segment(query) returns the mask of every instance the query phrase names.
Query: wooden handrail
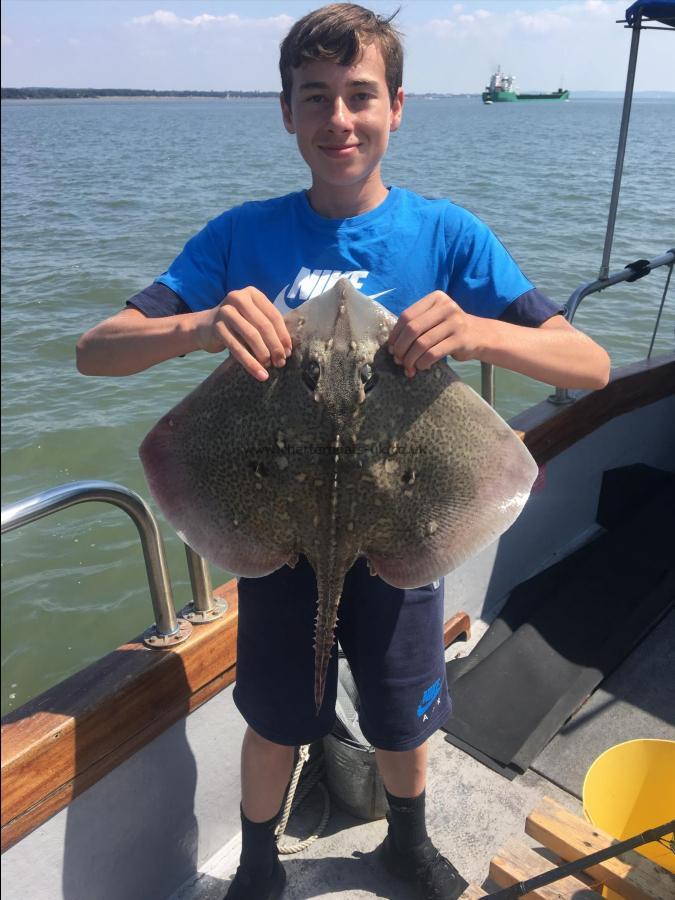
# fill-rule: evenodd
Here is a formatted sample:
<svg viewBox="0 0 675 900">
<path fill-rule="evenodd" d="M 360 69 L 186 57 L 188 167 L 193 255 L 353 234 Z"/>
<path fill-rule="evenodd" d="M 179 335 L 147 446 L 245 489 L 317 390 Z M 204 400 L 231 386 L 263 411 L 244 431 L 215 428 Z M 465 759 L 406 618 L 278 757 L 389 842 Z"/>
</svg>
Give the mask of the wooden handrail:
<svg viewBox="0 0 675 900">
<path fill-rule="evenodd" d="M 522 437 L 526 445 L 540 466 L 612 419 L 675 393 L 675 354 L 671 353 L 655 358 L 634 363 L 613 371 L 608 385 L 603 390 L 582 392 L 574 403 L 568 406 L 556 406 L 546 401 L 524 411 L 511 419 L 510 424 Z"/>
<path fill-rule="evenodd" d="M 190 640 L 162 653 L 146 648 L 140 637 L 126 644 L 20 707 L 2 719 L 2 852 L 67 805 L 73 799 L 168 728 L 235 680 L 237 615 L 238 610 L 236 581 L 232 580 L 214 593 L 229 604 L 226 615 L 207 626 L 196 626 Z"/>
</svg>

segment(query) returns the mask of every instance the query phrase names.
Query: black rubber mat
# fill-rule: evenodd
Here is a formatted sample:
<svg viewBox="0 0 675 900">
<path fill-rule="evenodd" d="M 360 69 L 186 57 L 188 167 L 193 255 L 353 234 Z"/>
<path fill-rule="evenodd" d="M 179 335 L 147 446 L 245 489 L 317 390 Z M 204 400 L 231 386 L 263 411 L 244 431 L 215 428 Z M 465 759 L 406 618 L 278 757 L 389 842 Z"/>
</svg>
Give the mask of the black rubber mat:
<svg viewBox="0 0 675 900">
<path fill-rule="evenodd" d="M 675 476 L 642 466 L 632 466 L 606 473 L 597 518 L 608 531 L 596 540 L 513 590 L 503 610 L 468 657 L 446 664 L 453 712 L 444 725 L 447 740 L 510 779 L 523 772 L 590 694 L 654 626 L 675 602 Z"/>
</svg>

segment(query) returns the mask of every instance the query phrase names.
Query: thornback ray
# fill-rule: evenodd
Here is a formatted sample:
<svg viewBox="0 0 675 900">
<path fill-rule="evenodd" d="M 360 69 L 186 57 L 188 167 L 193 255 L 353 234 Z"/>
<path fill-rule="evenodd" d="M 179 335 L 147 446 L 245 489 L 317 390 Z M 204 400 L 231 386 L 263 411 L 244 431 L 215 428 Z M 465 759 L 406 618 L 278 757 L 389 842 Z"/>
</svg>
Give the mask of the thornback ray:
<svg viewBox="0 0 675 900">
<path fill-rule="evenodd" d="M 317 577 L 318 606 L 315 633 L 315 700 L 318 711 L 322 703 L 344 577 L 359 556 L 366 556 L 373 571 L 396 588 L 417 587 L 442 577 L 499 537 L 519 516 L 538 471 L 534 459 L 503 419 L 442 361 L 408 379 L 385 345 L 396 319 L 383 306 L 361 294 L 344 278 L 328 292 L 305 303 L 284 318 L 294 347 L 285 367 L 270 369 L 267 381 L 256 381 L 231 357 L 157 423 L 141 444 L 140 455 L 152 496 L 183 540 L 209 561 L 239 576 L 261 577 L 305 555 Z"/>
</svg>

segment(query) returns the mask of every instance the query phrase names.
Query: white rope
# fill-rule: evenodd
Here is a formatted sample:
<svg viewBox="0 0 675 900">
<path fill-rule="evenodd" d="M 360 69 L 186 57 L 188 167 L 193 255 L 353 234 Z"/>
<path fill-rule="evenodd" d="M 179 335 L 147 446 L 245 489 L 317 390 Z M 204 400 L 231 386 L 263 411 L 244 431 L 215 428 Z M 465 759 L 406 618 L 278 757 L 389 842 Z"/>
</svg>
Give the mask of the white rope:
<svg viewBox="0 0 675 900">
<path fill-rule="evenodd" d="M 299 795 L 295 797 L 299 780 L 303 767 L 309 756 L 309 745 L 301 745 L 299 749 L 299 757 L 292 776 L 281 820 L 275 831 L 277 839 L 279 853 L 285 855 L 297 853 L 307 848 L 323 833 L 330 815 L 330 801 L 328 793 L 324 785 L 320 782 L 321 772 L 318 770 L 307 778 Z M 314 786 L 318 786 L 323 795 L 324 805 L 320 822 L 316 829 L 307 839 L 292 845 L 280 845 L 280 840 L 283 835 L 292 811 L 298 807 L 309 792 Z"/>
</svg>

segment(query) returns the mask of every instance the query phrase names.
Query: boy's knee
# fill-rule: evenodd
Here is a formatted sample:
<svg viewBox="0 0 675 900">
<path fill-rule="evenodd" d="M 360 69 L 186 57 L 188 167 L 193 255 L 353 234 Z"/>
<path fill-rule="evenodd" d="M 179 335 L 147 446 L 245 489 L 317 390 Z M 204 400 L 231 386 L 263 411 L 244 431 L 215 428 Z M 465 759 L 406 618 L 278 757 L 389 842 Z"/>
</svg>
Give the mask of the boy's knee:
<svg viewBox="0 0 675 900">
<path fill-rule="evenodd" d="M 295 750 L 293 746 L 278 744 L 268 740 L 258 733 L 249 725 L 247 728 L 244 739 L 244 743 L 255 749 L 255 751 L 266 755 L 280 758 L 293 757 Z"/>
</svg>

